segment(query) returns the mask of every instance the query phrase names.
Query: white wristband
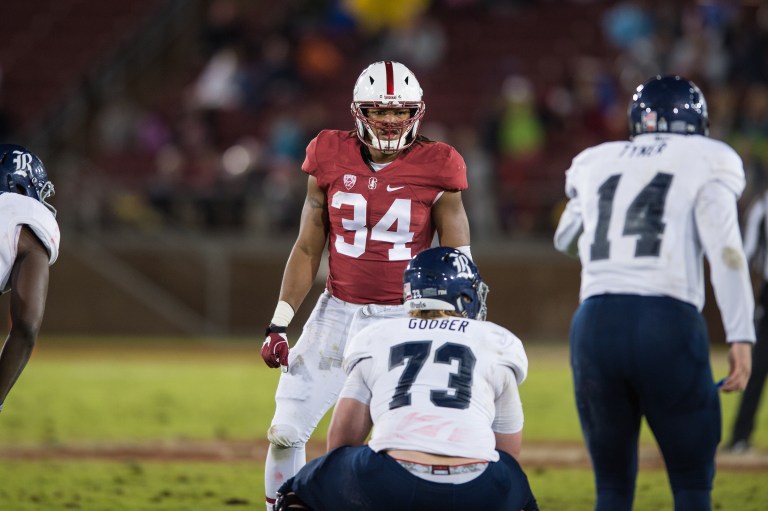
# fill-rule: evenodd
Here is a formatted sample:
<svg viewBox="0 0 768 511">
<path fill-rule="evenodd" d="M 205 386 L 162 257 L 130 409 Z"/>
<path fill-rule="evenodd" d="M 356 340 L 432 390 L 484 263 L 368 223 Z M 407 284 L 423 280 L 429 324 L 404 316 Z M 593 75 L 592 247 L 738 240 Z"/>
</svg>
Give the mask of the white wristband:
<svg viewBox="0 0 768 511">
<path fill-rule="evenodd" d="M 469 245 L 464 246 L 456 247 L 456 249 L 463 253 L 472 261 L 473 261 Z"/>
<path fill-rule="evenodd" d="M 291 305 L 284 301 L 280 300 L 277 305 L 272 319 L 271 324 L 282 327 L 287 327 L 292 319 L 295 313 Z"/>
</svg>

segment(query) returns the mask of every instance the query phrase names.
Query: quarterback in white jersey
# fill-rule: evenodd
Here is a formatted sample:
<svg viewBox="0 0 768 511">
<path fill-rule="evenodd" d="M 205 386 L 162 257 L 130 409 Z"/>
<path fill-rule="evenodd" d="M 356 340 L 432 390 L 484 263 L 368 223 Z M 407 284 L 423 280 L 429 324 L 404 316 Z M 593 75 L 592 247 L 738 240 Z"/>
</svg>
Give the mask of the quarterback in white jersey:
<svg viewBox="0 0 768 511">
<path fill-rule="evenodd" d="M 743 252 L 735 201 L 746 186 L 741 158 L 728 145 L 701 135 L 685 135 L 673 133 L 646 133 L 635 136 L 631 141 L 605 143 L 585 151 L 576 157 L 566 175 L 566 193 L 570 199 L 558 226 L 555 242 L 558 249 L 567 250 L 577 232 L 584 231 L 578 238 L 578 253 L 582 263 L 581 300 L 598 294 L 627 292 L 644 295 L 667 295 L 692 304 L 701 310 L 704 304 L 703 253 L 709 254 L 712 281 L 723 317 L 728 340 L 745 340 L 752 335 L 751 285 Z"/>
<path fill-rule="evenodd" d="M 394 509 L 445 510 L 482 509 L 539 510 L 526 477 L 515 458 L 520 452 L 524 414 L 517 386 L 526 378 L 528 362 L 521 341 L 511 332 L 495 324 L 484 322 L 486 287 L 469 257 L 454 248 L 438 247 L 421 252 L 409 263 L 404 280 L 405 305 L 410 317 L 381 320 L 361 330 L 348 342 L 343 365 L 348 374 L 328 432 L 328 454 L 306 465 L 280 489 L 277 510 L 290 509 L 301 504 L 317 509 L 385 511 Z M 369 445 L 363 444 L 373 427 Z"/>
<path fill-rule="evenodd" d="M 30 356 L 42 321 L 47 293 L 48 277 L 48 267 L 55 262 L 58 256 L 60 233 L 55 217 L 55 209 L 45 201 L 55 192 L 40 159 L 22 146 L 2 144 L 0 148 L 0 293 L 11 292 L 11 329 L 0 353 L 0 411 L 10 390 L 20 375 Z"/>
<path fill-rule="evenodd" d="M 737 201 L 746 185 L 741 159 L 727 144 L 708 138 L 708 113 L 702 92 L 692 83 L 677 76 L 656 77 L 639 87 L 629 106 L 630 141 L 604 143 L 579 154 L 566 174 L 566 193 L 569 199 L 553 240 L 557 249 L 570 254 L 578 253 L 582 264 L 581 303 L 573 318 L 570 334 L 571 359 L 578 412 L 596 475 L 597 511 L 631 510 L 637 467 L 637 445 L 642 417 L 646 418 L 664 456 L 677 511 L 710 509 L 716 447 L 720 439 L 720 408 L 718 391 L 743 390 L 749 378 L 754 337 L 752 288 L 741 239 L 737 215 Z M 716 386 L 709 362 L 709 340 L 701 311 L 704 304 L 703 256 L 707 255 L 712 282 L 729 346 L 730 373 Z"/>
</svg>

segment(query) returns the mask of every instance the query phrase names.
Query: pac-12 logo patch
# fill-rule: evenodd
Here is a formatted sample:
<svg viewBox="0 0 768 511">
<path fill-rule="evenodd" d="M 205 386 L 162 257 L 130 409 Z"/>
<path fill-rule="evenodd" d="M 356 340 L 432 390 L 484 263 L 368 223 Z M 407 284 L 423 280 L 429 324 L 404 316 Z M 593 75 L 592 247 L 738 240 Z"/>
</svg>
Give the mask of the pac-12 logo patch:
<svg viewBox="0 0 768 511">
<path fill-rule="evenodd" d="M 343 178 L 344 185 L 347 190 L 351 190 L 354 186 L 356 182 L 356 176 L 354 175 L 349 174 L 345 174 Z"/>
</svg>

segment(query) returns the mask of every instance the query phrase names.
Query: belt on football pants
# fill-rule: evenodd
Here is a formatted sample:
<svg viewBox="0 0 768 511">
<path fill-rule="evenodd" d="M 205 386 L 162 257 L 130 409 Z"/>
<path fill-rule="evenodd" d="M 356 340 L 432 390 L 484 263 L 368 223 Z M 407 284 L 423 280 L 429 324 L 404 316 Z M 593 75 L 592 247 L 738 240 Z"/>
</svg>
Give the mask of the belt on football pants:
<svg viewBox="0 0 768 511">
<path fill-rule="evenodd" d="M 437 465 L 425 464 L 393 458 L 400 465 L 407 470 L 415 474 L 449 475 L 473 473 L 485 470 L 489 462 L 478 462 L 456 465 Z"/>
</svg>

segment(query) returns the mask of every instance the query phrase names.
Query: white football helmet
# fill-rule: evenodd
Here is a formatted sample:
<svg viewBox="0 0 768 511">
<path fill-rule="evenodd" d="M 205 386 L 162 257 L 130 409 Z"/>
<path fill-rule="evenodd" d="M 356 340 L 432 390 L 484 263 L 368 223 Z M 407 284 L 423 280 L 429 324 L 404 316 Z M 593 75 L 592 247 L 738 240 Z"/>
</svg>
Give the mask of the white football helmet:
<svg viewBox="0 0 768 511">
<path fill-rule="evenodd" d="M 425 111 L 425 105 L 422 99 L 423 92 L 414 74 L 400 62 L 382 61 L 370 65 L 359 76 L 354 87 L 351 111 L 356 123 L 356 133 L 360 140 L 369 147 L 385 153 L 393 153 L 409 147 L 416 138 L 421 120 Z M 369 108 L 407 108 L 411 110 L 411 118 L 400 122 L 374 122 L 366 116 Z M 377 129 L 399 130 L 399 136 L 388 140 L 382 140 L 377 137 Z"/>
</svg>

